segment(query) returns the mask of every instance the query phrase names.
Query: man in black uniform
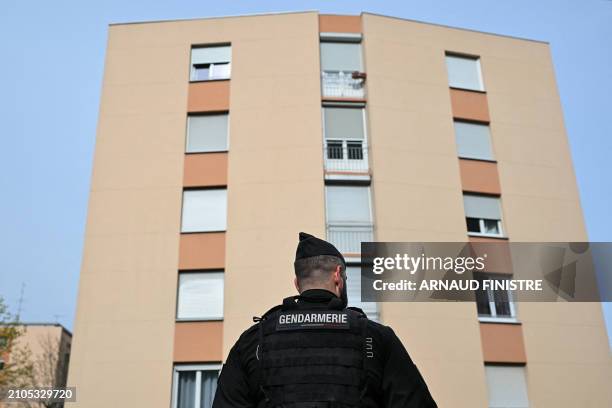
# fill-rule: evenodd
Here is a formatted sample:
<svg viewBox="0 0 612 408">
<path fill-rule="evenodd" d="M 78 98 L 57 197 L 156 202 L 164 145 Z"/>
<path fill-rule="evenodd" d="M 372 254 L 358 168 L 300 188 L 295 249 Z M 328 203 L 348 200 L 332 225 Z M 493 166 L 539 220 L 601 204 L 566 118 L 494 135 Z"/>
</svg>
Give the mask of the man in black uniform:
<svg viewBox="0 0 612 408">
<path fill-rule="evenodd" d="M 433 408 L 437 407 L 422 377 L 400 341 L 391 328 L 369 320 L 361 310 L 347 307 L 345 259 L 332 244 L 305 233 L 300 233 L 295 263 L 295 285 L 300 295 L 284 299 L 283 304 L 272 308 L 261 318 L 254 318 L 257 323 L 243 333 L 231 350 L 219 378 L 213 408 L 257 408 L 269 407 L 298 408 L 398 407 L 407 408 Z"/>
</svg>

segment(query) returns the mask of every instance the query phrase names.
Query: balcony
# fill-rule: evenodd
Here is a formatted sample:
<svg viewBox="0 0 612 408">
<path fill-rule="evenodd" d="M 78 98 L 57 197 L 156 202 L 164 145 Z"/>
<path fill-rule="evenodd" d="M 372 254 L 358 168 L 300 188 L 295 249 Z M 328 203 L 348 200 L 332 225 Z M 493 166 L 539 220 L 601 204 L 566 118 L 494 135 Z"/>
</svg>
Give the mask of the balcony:
<svg viewBox="0 0 612 408">
<path fill-rule="evenodd" d="M 361 140 L 326 140 L 324 147 L 324 160 L 326 172 L 368 173 L 369 166 L 368 163 L 368 152 L 367 145 Z"/>
<path fill-rule="evenodd" d="M 362 225 L 327 225 L 327 238 L 343 255 L 355 255 L 359 256 L 361 253 L 361 242 L 369 242 L 373 241 L 373 226 L 364 224 Z"/>
<path fill-rule="evenodd" d="M 347 71 L 322 71 L 322 93 L 324 97 L 355 99 L 363 99 L 365 96 L 364 83 L 365 85 L 365 74 Z"/>
</svg>

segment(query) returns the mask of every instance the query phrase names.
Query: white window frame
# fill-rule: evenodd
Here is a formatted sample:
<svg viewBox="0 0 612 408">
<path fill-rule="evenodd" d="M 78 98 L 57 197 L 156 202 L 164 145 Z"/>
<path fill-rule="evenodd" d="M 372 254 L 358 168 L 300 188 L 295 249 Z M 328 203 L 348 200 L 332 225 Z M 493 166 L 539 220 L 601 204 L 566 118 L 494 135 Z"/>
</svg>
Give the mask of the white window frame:
<svg viewBox="0 0 612 408">
<path fill-rule="evenodd" d="M 503 226 L 503 209 L 501 199 L 502 198 L 498 196 L 494 196 L 498 201 L 499 209 L 499 213 L 500 219 L 492 218 L 468 217 L 467 214 L 463 217 L 466 221 L 467 236 L 483 237 L 502 238 L 506 238 L 505 233 Z M 486 230 L 485 229 L 485 220 L 496 221 L 497 223 L 498 233 L 490 233 L 482 232 Z M 468 230 L 467 221 L 468 218 L 475 219 L 479 220 L 479 226 L 480 232 L 473 232 Z M 475 193 L 468 193 L 464 192 L 462 197 L 469 196 L 486 196 L 486 195 Z"/>
<path fill-rule="evenodd" d="M 224 270 L 221 269 L 217 270 L 196 270 L 180 271 L 177 282 L 177 288 L 176 307 L 175 320 L 179 322 L 212 321 L 223 321 L 225 316 L 225 310 L 224 306 L 225 302 L 225 275 Z M 203 317 L 183 318 L 179 317 L 180 291 L 180 279 L 182 275 L 204 275 L 207 274 L 220 274 L 223 278 L 223 293 L 221 294 L 222 298 L 222 316 L 208 317 Z"/>
<path fill-rule="evenodd" d="M 502 224 L 502 220 L 494 220 L 479 218 L 479 227 L 481 232 L 476 232 L 468 231 L 468 236 L 487 237 L 492 237 L 503 238 L 505 237 Z M 485 220 L 497 221 L 497 225 L 499 232 L 498 234 L 482 232 L 485 231 Z M 467 218 L 475 218 L 473 217 L 464 217 Z M 467 223 L 466 226 L 467 229 Z"/>
<path fill-rule="evenodd" d="M 222 80 L 227 80 L 231 79 L 232 67 L 232 58 L 231 56 L 233 51 L 231 43 L 227 43 L 223 44 L 212 44 L 192 45 L 190 52 L 190 61 L 189 82 L 202 82 Z M 228 47 L 230 51 L 230 57 L 228 61 L 219 60 L 219 61 L 207 63 L 194 63 L 193 56 L 194 50 L 203 49 L 217 48 L 220 47 Z M 204 79 L 195 79 L 196 65 L 208 65 L 209 69 L 208 78 Z M 214 75 L 215 66 L 227 65 L 228 67 L 229 73 L 227 77 L 221 77 L 215 78 Z"/>
<path fill-rule="evenodd" d="M 470 55 L 453 52 L 445 52 L 445 65 L 446 63 L 446 57 L 450 57 L 468 59 L 475 60 L 477 63 L 477 72 L 479 85 L 479 89 L 466 88 L 453 86 L 449 82 L 449 87 L 455 89 L 470 91 L 479 92 L 486 92 L 483 79 L 481 65 L 481 57 L 479 56 Z M 447 78 L 451 77 L 448 72 L 448 65 L 447 67 Z"/>
<path fill-rule="evenodd" d="M 191 77 L 190 82 L 204 82 L 222 80 L 226 80 L 231 79 L 231 62 L 220 62 L 218 63 L 212 63 L 208 64 L 209 66 L 209 75 L 207 79 L 193 79 L 197 70 L 196 65 L 204 65 L 202 64 L 191 64 Z M 230 73 L 227 77 L 214 77 L 214 72 L 215 66 L 224 66 L 227 65 Z"/>
<path fill-rule="evenodd" d="M 219 364 L 198 364 L 196 365 L 175 365 L 173 369 L 172 399 L 172 408 L 177 408 L 178 400 L 178 387 L 179 371 L 196 371 L 195 402 L 195 407 L 199 408 L 199 404 L 201 399 L 201 373 L 204 371 L 217 371 L 218 376 L 223 365 Z"/>
<path fill-rule="evenodd" d="M 497 316 L 497 313 L 495 303 L 494 293 L 491 289 L 487 289 L 486 291 L 489 302 L 489 309 L 491 313 L 490 317 L 478 314 L 478 320 L 482 322 L 510 323 L 518 323 L 516 307 L 514 300 L 514 296 L 512 290 L 507 290 L 506 292 L 508 296 L 508 303 L 510 310 L 511 316 Z M 483 274 L 485 279 L 497 279 L 493 274 L 487 274 Z"/>
<path fill-rule="evenodd" d="M 323 104 L 321 112 L 322 118 L 322 130 L 324 149 L 324 160 L 327 161 L 329 160 L 348 161 L 348 142 L 362 142 L 362 153 L 363 157 L 362 162 L 368 160 L 368 154 L 366 153 L 368 148 L 368 135 L 366 111 L 366 106 L 363 104 L 337 104 Z M 363 139 L 348 138 L 344 139 L 327 139 L 326 134 L 325 108 L 359 109 L 361 110 L 362 116 Z M 333 142 L 342 142 L 343 150 L 347 152 L 346 156 L 345 158 L 343 153 L 343 159 L 329 159 L 327 156 L 328 141 Z"/>
</svg>

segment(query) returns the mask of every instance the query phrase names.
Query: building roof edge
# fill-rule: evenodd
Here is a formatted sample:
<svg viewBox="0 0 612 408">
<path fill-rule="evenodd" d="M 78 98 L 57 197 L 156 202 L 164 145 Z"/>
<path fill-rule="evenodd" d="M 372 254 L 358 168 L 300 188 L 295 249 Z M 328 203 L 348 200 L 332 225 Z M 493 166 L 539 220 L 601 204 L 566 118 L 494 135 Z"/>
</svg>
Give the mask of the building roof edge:
<svg viewBox="0 0 612 408">
<path fill-rule="evenodd" d="M 457 30 L 463 31 L 467 31 L 482 34 L 512 39 L 539 43 L 547 45 L 550 45 L 550 42 L 543 40 L 529 38 L 510 35 L 495 33 L 479 30 L 467 28 L 459 27 L 452 26 L 438 23 L 434 23 L 420 20 L 405 18 L 403 17 L 391 16 L 383 14 L 364 11 L 360 14 L 364 16 L 364 14 L 393 19 L 418 23 L 422 24 L 435 26 Z"/>
</svg>

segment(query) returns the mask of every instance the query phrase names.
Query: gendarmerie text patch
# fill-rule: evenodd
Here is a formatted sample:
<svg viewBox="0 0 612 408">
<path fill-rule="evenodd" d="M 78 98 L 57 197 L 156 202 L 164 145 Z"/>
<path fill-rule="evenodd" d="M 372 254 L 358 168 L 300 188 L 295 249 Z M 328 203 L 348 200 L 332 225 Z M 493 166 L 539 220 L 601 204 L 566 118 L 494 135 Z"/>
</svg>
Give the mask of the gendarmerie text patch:
<svg viewBox="0 0 612 408">
<path fill-rule="evenodd" d="M 276 326 L 276 330 L 324 329 L 349 329 L 349 317 L 346 312 L 338 311 L 323 310 L 321 311 L 314 311 L 292 312 L 283 313 L 279 314 Z"/>
</svg>

